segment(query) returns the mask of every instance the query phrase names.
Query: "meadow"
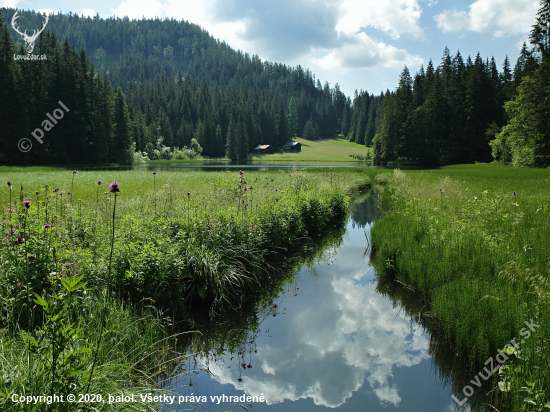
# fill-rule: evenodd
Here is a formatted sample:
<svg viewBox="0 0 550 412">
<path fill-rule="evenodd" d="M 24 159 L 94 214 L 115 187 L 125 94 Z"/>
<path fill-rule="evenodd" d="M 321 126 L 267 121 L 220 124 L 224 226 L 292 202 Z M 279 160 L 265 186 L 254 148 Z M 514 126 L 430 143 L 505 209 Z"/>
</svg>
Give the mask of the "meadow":
<svg viewBox="0 0 550 412">
<path fill-rule="evenodd" d="M 262 162 L 316 162 L 320 161 L 325 162 L 352 162 L 357 160 L 351 156 L 354 156 L 364 159 L 369 155 L 369 149 L 363 145 L 359 145 L 342 137 L 334 137 L 329 139 L 311 140 L 300 138 L 293 139 L 302 145 L 301 152 L 293 153 L 278 153 L 262 155 L 253 155 L 251 160 L 261 160 Z"/>
<path fill-rule="evenodd" d="M 128 394 L 162 393 L 163 383 L 177 375 L 187 355 L 179 344 L 192 332 L 184 327 L 192 317 L 211 317 L 228 310 L 236 311 L 277 291 L 280 286 L 269 286 L 271 279 L 288 268 L 293 256 L 311 253 L 313 242 L 344 226 L 350 198 L 367 189 L 374 170 L 345 170 L 337 172 L 327 169 L 262 172 L 208 172 L 152 173 L 148 171 L 75 171 L 47 168 L 2 168 L 0 174 L 5 182 L 1 192 L 3 240 L 0 245 L 0 404 L 3 410 L 19 410 L 22 405 L 13 402 L 12 395 L 96 394 L 106 399 L 106 394 L 121 392 Z M 99 410 L 147 410 L 154 405 L 143 402 L 99 403 L 97 399 L 83 399 L 79 404 L 59 403 L 26 405 L 28 411 Z"/>
<path fill-rule="evenodd" d="M 469 385 L 474 391 L 486 381 L 491 382 L 492 407 L 502 411 L 540 411 L 550 409 L 550 359 L 550 310 L 549 306 L 550 244 L 550 171 L 546 169 L 525 169 L 497 164 L 477 164 L 447 167 L 428 171 L 396 171 L 376 176 L 372 182 L 383 186 L 381 197 L 386 214 L 372 228 L 372 258 L 379 273 L 402 284 L 406 288 L 413 291 L 425 304 L 418 315 L 436 322 L 444 337 L 437 344 L 452 345 L 457 359 L 472 366 L 473 371 Z M 470 389 L 453 387 L 456 398 L 462 400 L 472 396 Z"/>
</svg>

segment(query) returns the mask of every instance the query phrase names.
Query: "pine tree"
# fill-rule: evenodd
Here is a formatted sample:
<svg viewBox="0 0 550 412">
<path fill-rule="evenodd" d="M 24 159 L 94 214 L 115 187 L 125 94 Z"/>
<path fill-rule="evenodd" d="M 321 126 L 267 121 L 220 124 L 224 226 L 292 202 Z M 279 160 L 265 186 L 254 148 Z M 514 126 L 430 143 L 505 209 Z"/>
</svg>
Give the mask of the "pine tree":
<svg viewBox="0 0 550 412">
<path fill-rule="evenodd" d="M 231 116 L 228 127 L 227 132 L 226 155 L 226 157 L 233 161 L 237 161 L 239 158 L 237 138 L 236 132 L 237 134 L 236 126 L 232 116 Z"/>
</svg>

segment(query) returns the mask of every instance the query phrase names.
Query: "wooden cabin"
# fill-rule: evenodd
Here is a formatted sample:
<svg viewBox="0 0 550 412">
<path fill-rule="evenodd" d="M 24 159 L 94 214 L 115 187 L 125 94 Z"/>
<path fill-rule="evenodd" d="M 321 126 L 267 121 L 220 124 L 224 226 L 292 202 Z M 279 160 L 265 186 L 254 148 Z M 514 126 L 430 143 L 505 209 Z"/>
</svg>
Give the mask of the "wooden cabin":
<svg viewBox="0 0 550 412">
<path fill-rule="evenodd" d="M 274 149 L 271 145 L 260 145 L 253 149 L 253 153 L 256 154 L 270 154 L 274 153 L 275 150 Z"/>
<path fill-rule="evenodd" d="M 301 144 L 298 142 L 289 142 L 282 146 L 282 150 L 285 152 L 301 152 Z"/>
</svg>

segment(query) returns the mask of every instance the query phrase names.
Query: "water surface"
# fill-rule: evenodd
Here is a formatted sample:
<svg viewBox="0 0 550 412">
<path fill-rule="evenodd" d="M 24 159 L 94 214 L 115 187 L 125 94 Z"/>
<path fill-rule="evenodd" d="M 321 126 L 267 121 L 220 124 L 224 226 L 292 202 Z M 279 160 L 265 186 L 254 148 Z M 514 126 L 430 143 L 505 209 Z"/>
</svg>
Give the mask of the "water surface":
<svg viewBox="0 0 550 412">
<path fill-rule="evenodd" d="M 265 396 L 267 403 L 254 403 L 254 411 L 284 412 L 301 411 L 319 411 L 331 408 L 340 411 L 450 411 L 454 409 L 450 389 L 445 387 L 437 376 L 429 349 L 430 336 L 421 324 L 412 319 L 400 305 L 379 290 L 374 270 L 369 264 L 368 243 L 369 233 L 373 223 L 379 216 L 376 199 L 372 193 L 352 207 L 343 241 L 338 247 L 329 248 L 315 264 L 301 269 L 294 283 L 286 287 L 286 291 L 259 314 L 260 320 L 259 328 L 248 332 L 241 345 L 232 351 L 213 350 L 198 355 L 194 373 L 183 374 L 173 388 L 181 395 L 198 395 L 207 397 L 206 409 L 213 409 L 216 405 L 210 401 L 210 396 L 226 395 L 231 396 Z"/>
</svg>

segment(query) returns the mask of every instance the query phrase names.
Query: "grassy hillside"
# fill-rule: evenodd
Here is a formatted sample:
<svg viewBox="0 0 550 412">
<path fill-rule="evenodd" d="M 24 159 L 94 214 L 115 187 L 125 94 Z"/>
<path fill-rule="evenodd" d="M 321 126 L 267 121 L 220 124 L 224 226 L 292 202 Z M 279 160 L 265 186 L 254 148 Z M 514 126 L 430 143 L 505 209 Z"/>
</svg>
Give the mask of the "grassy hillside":
<svg viewBox="0 0 550 412">
<path fill-rule="evenodd" d="M 349 141 L 342 137 L 333 137 L 335 138 L 324 139 L 316 141 L 312 141 L 301 138 L 294 139 L 302 144 L 302 151 L 299 153 L 277 153 L 265 155 L 253 155 L 252 160 L 282 162 L 322 161 L 341 162 L 351 162 L 358 161 L 349 155 L 362 156 L 367 156 L 369 149 L 366 147 Z"/>
</svg>

